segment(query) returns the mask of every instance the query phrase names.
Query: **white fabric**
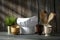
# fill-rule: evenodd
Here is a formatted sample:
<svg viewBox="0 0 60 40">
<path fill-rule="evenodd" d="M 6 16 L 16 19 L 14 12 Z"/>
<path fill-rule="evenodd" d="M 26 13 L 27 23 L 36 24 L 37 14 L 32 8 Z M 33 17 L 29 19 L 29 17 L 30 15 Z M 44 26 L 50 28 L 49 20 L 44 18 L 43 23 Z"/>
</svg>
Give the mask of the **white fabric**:
<svg viewBox="0 0 60 40">
<path fill-rule="evenodd" d="M 31 34 L 35 33 L 35 27 L 38 22 L 38 20 L 37 16 L 32 16 L 34 17 L 26 18 L 17 18 L 17 24 L 20 25 L 21 29 L 20 32 L 23 34 Z"/>
<path fill-rule="evenodd" d="M 21 34 L 34 34 L 35 32 L 35 27 L 22 27 L 21 30 Z"/>
<path fill-rule="evenodd" d="M 38 22 L 38 18 L 35 16 L 28 18 L 17 18 L 17 24 L 23 27 L 31 27 L 35 26 Z"/>
<path fill-rule="evenodd" d="M 27 22 L 28 22 L 30 18 L 17 18 L 17 24 L 23 27 L 26 26 L 27 26 Z"/>
</svg>

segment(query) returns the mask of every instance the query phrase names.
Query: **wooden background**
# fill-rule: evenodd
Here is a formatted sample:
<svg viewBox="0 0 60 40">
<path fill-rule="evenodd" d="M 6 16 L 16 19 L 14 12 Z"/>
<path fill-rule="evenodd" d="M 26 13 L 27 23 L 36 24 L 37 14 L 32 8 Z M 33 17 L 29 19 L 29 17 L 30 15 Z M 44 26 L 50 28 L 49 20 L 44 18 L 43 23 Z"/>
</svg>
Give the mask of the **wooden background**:
<svg viewBox="0 0 60 40">
<path fill-rule="evenodd" d="M 25 17 L 38 16 L 38 1 L 39 3 L 39 11 L 43 9 L 47 11 L 48 13 L 49 14 L 52 10 L 54 13 L 54 0 L 0 0 L 0 31 L 7 31 L 6 28 L 5 23 L 4 25 L 4 20 L 6 16 L 10 16 L 11 15 L 17 17 Z M 55 4 L 56 16 L 53 22 L 53 26 L 56 26 L 56 28 L 55 28 L 57 33 L 60 33 L 60 1 L 59 3 L 60 0 L 55 0 Z"/>
</svg>

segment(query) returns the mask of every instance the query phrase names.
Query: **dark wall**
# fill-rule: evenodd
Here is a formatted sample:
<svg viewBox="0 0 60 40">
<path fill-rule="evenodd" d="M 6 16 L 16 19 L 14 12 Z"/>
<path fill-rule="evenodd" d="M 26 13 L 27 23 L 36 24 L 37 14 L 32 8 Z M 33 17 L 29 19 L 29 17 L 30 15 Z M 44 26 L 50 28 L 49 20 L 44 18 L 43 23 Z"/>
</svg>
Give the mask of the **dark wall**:
<svg viewBox="0 0 60 40">
<path fill-rule="evenodd" d="M 60 33 L 60 0 L 56 0 L 55 2 L 56 6 L 56 10 L 57 22 L 57 29 L 58 31 L 56 32 Z"/>
<path fill-rule="evenodd" d="M 27 17 L 36 16 L 34 15 L 38 16 L 38 8 L 39 10 L 39 12 L 43 9 L 47 11 L 47 12 L 49 16 L 49 13 L 53 11 L 54 13 L 55 11 L 56 16 L 52 22 L 52 25 L 57 27 L 55 28 L 56 32 L 60 32 L 59 29 L 60 29 L 59 25 L 60 27 L 60 13 L 59 15 L 60 11 L 60 1 L 59 3 L 60 0 L 55 0 L 55 6 L 54 4 L 54 0 L 0 0 L 0 31 L 6 31 L 6 27 L 4 23 L 4 20 L 6 16 L 8 16 L 12 15 L 16 17 Z M 39 5 L 38 4 L 39 1 Z M 37 7 L 39 6 L 39 8 Z"/>
<path fill-rule="evenodd" d="M 53 1 L 55 0 L 39 0 L 39 11 L 43 10 L 42 9 L 46 11 L 48 15 L 52 12 L 56 12 L 54 13 L 57 14 L 56 11 L 56 4 L 58 4 L 54 2 L 57 0 Z M 54 30 L 52 31 L 55 33 L 59 32 L 58 31 L 58 27 L 59 27 L 57 22 L 58 20 L 57 21 L 57 16 L 55 16 L 53 20 L 52 20 L 50 24 L 52 25 Z"/>
<path fill-rule="evenodd" d="M 53 26 L 57 26 L 55 28 L 55 32 L 60 33 L 60 0 L 46 0 L 46 10 L 48 13 L 49 14 L 51 12 L 55 12 L 56 15 L 53 21 L 52 20 L 53 24 L 52 22 Z"/>
<path fill-rule="evenodd" d="M 36 15 L 37 17 L 38 10 L 37 5 L 37 1 L 35 0 L 0 0 L 0 31 L 7 31 L 7 27 L 5 26 L 4 21 L 6 16 L 10 16 L 11 15 L 17 17 L 25 17 L 23 18 L 30 17 Z"/>
</svg>

